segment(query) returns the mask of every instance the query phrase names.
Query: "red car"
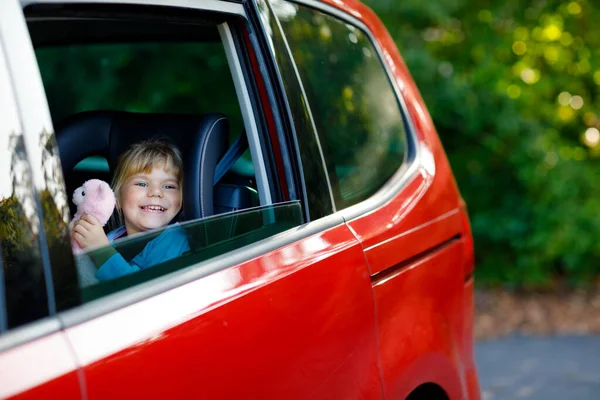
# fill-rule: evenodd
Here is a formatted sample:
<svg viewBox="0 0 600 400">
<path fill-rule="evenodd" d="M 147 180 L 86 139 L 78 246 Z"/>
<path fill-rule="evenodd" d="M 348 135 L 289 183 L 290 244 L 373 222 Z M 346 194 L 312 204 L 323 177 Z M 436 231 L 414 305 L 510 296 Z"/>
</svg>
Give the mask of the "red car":
<svg viewBox="0 0 600 400">
<path fill-rule="evenodd" d="M 353 0 L 204 0 L 2 0 L 0 10 L 0 398 L 29 399 L 199 398 L 214 399 L 480 399 L 473 353 L 473 246 L 467 213 L 431 118 L 397 49 L 382 23 L 367 7 Z M 91 177 L 110 182 L 118 156 L 129 144 L 158 135 L 166 136 L 182 150 L 184 163 L 183 213 L 179 223 L 190 249 L 174 258 L 135 273 L 105 281 L 85 280 L 86 255 L 72 255 L 69 223 L 76 210 L 70 199 L 74 190 Z M 128 260 L 163 232 L 159 229 L 112 242 L 111 247 Z"/>
</svg>

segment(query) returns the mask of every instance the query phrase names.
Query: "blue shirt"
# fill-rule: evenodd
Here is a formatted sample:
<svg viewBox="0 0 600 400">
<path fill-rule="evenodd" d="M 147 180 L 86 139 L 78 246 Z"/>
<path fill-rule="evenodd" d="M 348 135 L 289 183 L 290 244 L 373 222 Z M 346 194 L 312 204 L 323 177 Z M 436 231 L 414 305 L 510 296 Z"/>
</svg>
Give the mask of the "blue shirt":
<svg viewBox="0 0 600 400">
<path fill-rule="evenodd" d="M 147 243 L 142 251 L 128 263 L 117 251 L 96 271 L 95 275 L 100 281 L 104 281 L 113 279 L 146 269 L 175 258 L 181 256 L 184 252 L 189 251 L 189 245 L 185 231 L 177 224 L 166 228 L 159 236 Z M 111 232 L 107 235 L 111 243 L 117 238 L 121 236 L 125 233 L 125 227 L 123 226 Z"/>
</svg>

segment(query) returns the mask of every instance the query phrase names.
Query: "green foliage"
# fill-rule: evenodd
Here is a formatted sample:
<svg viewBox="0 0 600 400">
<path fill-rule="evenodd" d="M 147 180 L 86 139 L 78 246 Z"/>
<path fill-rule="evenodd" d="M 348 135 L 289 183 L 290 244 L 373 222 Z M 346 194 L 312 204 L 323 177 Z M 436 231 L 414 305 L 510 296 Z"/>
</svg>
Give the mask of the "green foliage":
<svg viewBox="0 0 600 400">
<path fill-rule="evenodd" d="M 238 137 L 243 128 L 240 108 L 223 47 L 220 42 L 191 43 L 164 43 L 111 44 L 60 46 L 53 46 L 36 49 L 36 54 L 40 68 L 53 120 L 58 121 L 76 112 L 92 110 L 122 110 L 134 112 L 194 113 L 221 112 L 229 116 L 232 140 Z"/>
<path fill-rule="evenodd" d="M 600 165 L 599 122 L 595 109 L 599 102 L 600 60 L 594 53 L 600 39 L 600 32 L 593 23 L 600 17 L 600 7 L 589 1 L 545 1 L 523 2 L 512 0 L 501 2 L 463 0 L 422 2 L 418 0 L 371 0 L 366 3 L 380 16 L 397 43 L 427 104 L 448 154 L 461 191 L 469 207 L 476 248 L 477 275 L 480 283 L 528 287 L 547 287 L 560 278 L 580 285 L 597 276 L 600 250 L 600 187 L 596 182 Z"/>
</svg>

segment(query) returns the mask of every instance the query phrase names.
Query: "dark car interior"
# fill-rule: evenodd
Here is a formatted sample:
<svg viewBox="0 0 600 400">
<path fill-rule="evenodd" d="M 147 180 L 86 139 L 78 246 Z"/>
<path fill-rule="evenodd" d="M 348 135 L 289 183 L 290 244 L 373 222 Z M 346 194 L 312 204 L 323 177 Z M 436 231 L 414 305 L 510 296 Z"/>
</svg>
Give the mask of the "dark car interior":
<svg viewBox="0 0 600 400">
<path fill-rule="evenodd" d="M 213 190 L 214 178 L 218 163 L 228 149 L 228 122 L 225 116 L 217 113 L 192 115 L 158 114 L 144 114 L 123 112 L 100 111 L 79 113 L 56 125 L 57 138 L 63 170 L 70 171 L 67 178 L 69 193 L 92 176 L 86 171 L 73 171 L 74 166 L 91 155 L 99 155 L 108 160 L 109 172 L 103 174 L 103 179 L 109 180 L 111 172 L 115 169 L 118 156 L 131 144 L 149 138 L 167 134 L 169 138 L 181 149 L 185 165 L 184 196 L 184 214 L 186 219 L 198 219 L 213 215 L 215 210 L 214 204 L 218 205 L 217 211 L 247 208 L 253 205 L 250 197 L 243 197 L 245 187 L 228 184 L 217 184 Z"/>
<path fill-rule="evenodd" d="M 53 17 L 54 9 L 40 6 L 25 11 L 51 110 L 68 196 L 87 179 L 96 178 L 110 183 L 118 155 L 134 142 L 159 136 L 170 138 L 182 151 L 185 166 L 183 191 L 185 220 L 192 220 L 259 205 L 257 187 L 238 101 L 217 27 L 223 18 L 205 13 L 189 22 L 189 15 L 176 15 L 169 23 L 152 21 L 152 15 L 136 14 L 132 18 L 126 9 L 105 20 L 101 11 L 89 7 L 84 9 L 62 6 L 60 19 Z M 69 201 L 72 216 L 76 207 Z"/>
</svg>

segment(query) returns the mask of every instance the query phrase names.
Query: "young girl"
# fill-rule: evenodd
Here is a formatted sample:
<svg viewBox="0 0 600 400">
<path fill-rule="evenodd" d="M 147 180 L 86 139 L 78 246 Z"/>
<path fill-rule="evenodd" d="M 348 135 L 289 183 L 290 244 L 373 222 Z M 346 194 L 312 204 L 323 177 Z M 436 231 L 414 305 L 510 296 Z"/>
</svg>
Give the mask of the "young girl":
<svg viewBox="0 0 600 400">
<path fill-rule="evenodd" d="M 185 232 L 181 228 L 173 227 L 164 230 L 159 236 L 147 243 L 140 253 L 128 262 L 110 245 L 116 239 L 164 227 L 171 223 L 179 213 L 182 207 L 182 194 L 183 164 L 179 150 L 168 142 L 155 139 L 131 145 L 119 158 L 112 185 L 117 201 L 116 207 L 121 226 L 106 235 L 98 220 L 91 215 L 85 215 L 73 225 L 73 236 L 83 249 L 106 246 L 99 251 L 93 253 L 92 258 L 99 267 L 94 276 L 101 281 L 109 280 L 145 269 L 179 256 L 190 249 Z"/>
</svg>

